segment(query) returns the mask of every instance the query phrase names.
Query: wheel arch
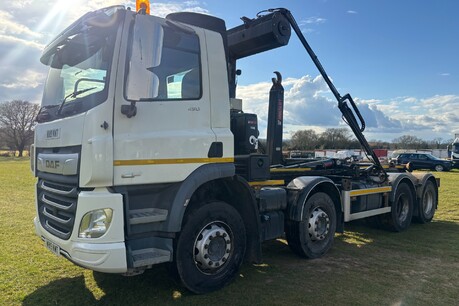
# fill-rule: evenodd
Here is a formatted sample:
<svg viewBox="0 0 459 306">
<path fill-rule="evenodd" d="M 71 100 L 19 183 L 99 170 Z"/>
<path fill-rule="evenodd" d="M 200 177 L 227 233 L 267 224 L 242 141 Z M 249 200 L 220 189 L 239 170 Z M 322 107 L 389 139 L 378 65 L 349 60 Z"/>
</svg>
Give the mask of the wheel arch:
<svg viewBox="0 0 459 306">
<path fill-rule="evenodd" d="M 344 228 L 344 218 L 340 192 L 333 181 L 329 178 L 317 176 L 318 177 L 312 176 L 310 177 L 298 177 L 291 181 L 287 186 L 288 196 L 288 200 L 287 215 L 290 220 L 297 221 L 301 221 L 304 211 L 304 206 L 309 197 L 318 192 L 323 192 L 330 196 L 334 204 L 337 220 L 336 232 L 343 232 Z"/>
<path fill-rule="evenodd" d="M 388 179 L 391 184 L 392 188 L 391 192 L 389 196 L 389 202 L 392 203 L 395 201 L 395 198 L 397 190 L 402 183 L 403 183 L 407 184 L 411 191 L 413 198 L 414 202 L 415 200 L 414 206 L 416 207 L 418 203 L 416 189 L 415 181 L 416 179 L 414 175 L 410 173 L 411 174 L 403 173 L 390 173 Z"/>
<path fill-rule="evenodd" d="M 204 184 L 220 179 L 234 176 L 235 172 L 234 164 L 206 164 L 193 171 L 180 185 L 171 204 L 168 217 L 164 229 L 165 231 L 178 232 L 182 229 L 183 217 L 193 195 Z"/>
<path fill-rule="evenodd" d="M 212 201 L 222 201 L 232 206 L 237 210 L 243 221 L 246 231 L 246 245 L 245 260 L 252 262 L 261 262 L 261 252 L 260 229 L 261 228 L 258 209 L 254 193 L 248 183 L 242 178 L 238 176 L 232 176 L 207 181 L 202 184 L 195 190 L 191 196 L 188 204 L 183 212 L 181 228 L 186 220 L 187 214 L 198 208 L 203 204 Z"/>
</svg>

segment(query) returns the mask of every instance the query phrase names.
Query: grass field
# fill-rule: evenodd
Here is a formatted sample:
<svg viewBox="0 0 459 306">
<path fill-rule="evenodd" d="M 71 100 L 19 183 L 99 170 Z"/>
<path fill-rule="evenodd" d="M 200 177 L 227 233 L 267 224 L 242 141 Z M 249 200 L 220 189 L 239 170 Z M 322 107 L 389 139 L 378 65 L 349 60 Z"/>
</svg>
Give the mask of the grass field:
<svg viewBox="0 0 459 306">
<path fill-rule="evenodd" d="M 0 158 L 0 185 L 2 196 L 0 200 L 0 305 L 91 305 L 95 304 L 118 305 L 162 305 L 175 304 L 198 305 L 371 305 L 457 305 L 459 300 L 459 171 L 435 174 L 441 178 L 440 204 L 433 222 L 425 225 L 413 224 L 408 231 L 401 233 L 392 233 L 358 224 L 347 225 L 345 234 L 336 236 L 335 244 L 330 252 L 322 258 L 314 260 L 303 260 L 293 254 L 284 241 L 279 240 L 264 244 L 264 263 L 260 265 L 245 264 L 235 282 L 217 292 L 200 296 L 192 295 L 170 278 L 164 266 L 158 266 L 139 276 L 127 278 L 122 276 L 97 273 L 74 266 L 63 258 L 52 255 L 35 235 L 32 221 L 35 214 L 34 201 L 34 179 L 29 170 L 28 160 Z"/>
</svg>

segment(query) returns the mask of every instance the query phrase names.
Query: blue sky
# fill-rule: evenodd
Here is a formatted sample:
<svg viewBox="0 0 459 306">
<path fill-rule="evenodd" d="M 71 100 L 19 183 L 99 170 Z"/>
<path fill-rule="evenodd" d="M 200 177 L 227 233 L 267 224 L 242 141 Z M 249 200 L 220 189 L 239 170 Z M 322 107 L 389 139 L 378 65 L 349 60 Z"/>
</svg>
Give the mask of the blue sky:
<svg viewBox="0 0 459 306">
<path fill-rule="evenodd" d="M 367 121 L 367 139 L 391 140 L 407 133 L 425 139 L 441 138 L 445 140 L 452 138 L 454 132 L 459 133 L 459 1 L 453 0 L 394 1 L 340 0 L 300 0 L 269 1 L 214 0 L 194 1 L 152 1 L 152 14 L 163 16 L 170 12 L 186 10 L 210 14 L 225 19 L 228 28 L 239 25 L 241 16 L 254 17 L 259 10 L 276 7 L 285 7 L 292 11 L 306 37 L 341 94 L 350 93 L 358 103 Z M 46 0 L 17 0 L 13 2 L 1 1 L 0 6 L 0 102 L 16 99 L 23 99 L 39 103 L 47 69 L 39 63 L 39 57 L 42 49 L 58 32 L 86 11 L 114 4 L 125 4 L 134 8 L 133 1 L 101 0 L 82 1 Z M 243 98 L 245 111 L 259 113 L 261 129 L 265 127 L 267 112 L 267 99 L 273 70 L 281 71 L 284 78 L 286 104 L 285 108 L 286 138 L 297 129 L 312 128 L 320 132 L 327 128 L 343 126 L 336 103 L 331 97 L 317 71 L 296 38 L 293 35 L 288 46 L 251 57 L 240 61 L 239 66 L 243 72 L 239 79 L 238 97 Z"/>
</svg>

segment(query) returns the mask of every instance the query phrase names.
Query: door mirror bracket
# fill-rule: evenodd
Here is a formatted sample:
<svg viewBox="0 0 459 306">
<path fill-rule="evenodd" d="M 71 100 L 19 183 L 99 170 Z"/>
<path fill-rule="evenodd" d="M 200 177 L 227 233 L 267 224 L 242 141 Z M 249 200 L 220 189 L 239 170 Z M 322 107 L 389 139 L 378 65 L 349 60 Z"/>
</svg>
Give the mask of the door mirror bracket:
<svg viewBox="0 0 459 306">
<path fill-rule="evenodd" d="M 129 105 L 122 105 L 121 108 L 121 112 L 122 114 L 127 116 L 127 118 L 130 118 L 136 116 L 137 110 L 137 106 L 136 108 L 135 102 L 131 102 L 131 104 Z"/>
</svg>

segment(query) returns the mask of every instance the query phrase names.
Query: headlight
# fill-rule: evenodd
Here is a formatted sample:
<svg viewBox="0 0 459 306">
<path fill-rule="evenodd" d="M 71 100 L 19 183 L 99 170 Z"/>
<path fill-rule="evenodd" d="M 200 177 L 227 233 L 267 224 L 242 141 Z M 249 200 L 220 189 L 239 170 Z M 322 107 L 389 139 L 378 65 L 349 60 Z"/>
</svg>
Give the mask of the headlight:
<svg viewBox="0 0 459 306">
<path fill-rule="evenodd" d="M 102 209 L 91 211 L 85 214 L 82 219 L 80 224 L 79 233 L 79 238 L 98 238 L 105 234 L 108 230 L 110 226 L 112 220 L 113 210 L 109 208 L 105 208 L 107 209 Z"/>
</svg>

